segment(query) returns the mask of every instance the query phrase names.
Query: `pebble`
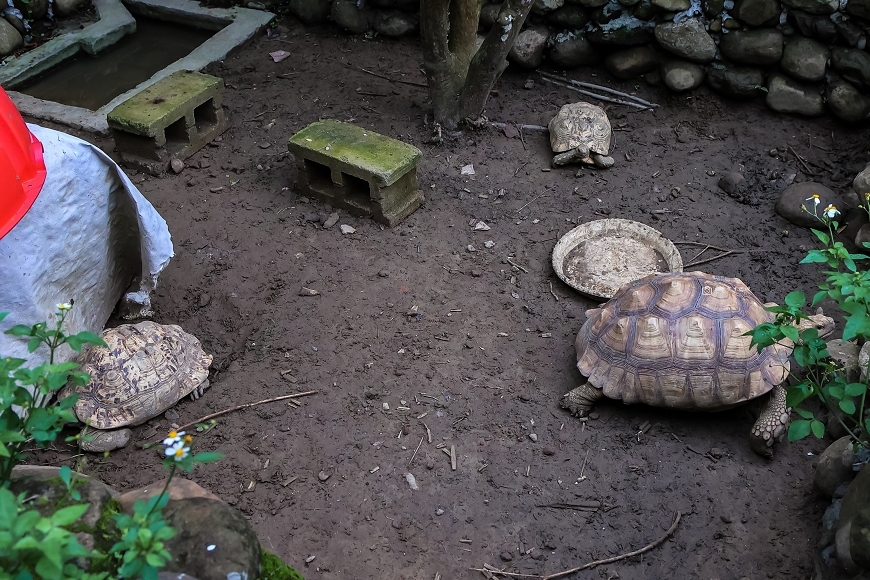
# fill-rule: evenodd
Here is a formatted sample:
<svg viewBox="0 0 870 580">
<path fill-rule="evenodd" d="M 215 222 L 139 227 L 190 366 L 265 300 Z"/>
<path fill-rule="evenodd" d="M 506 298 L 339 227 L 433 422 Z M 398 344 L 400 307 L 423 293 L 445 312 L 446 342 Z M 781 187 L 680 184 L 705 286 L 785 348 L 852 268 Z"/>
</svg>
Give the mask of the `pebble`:
<svg viewBox="0 0 870 580">
<path fill-rule="evenodd" d="M 383 409 L 388 411 L 390 408 L 389 404 L 386 402 L 385 401 L 382 405 Z"/>
<path fill-rule="evenodd" d="M 419 487 L 413 474 L 409 473 L 405 473 L 405 478 L 411 490 L 419 490 Z"/>
<path fill-rule="evenodd" d="M 512 561 L 513 557 L 511 553 L 507 551 L 504 551 L 500 553 L 500 558 L 504 561 Z"/>
<path fill-rule="evenodd" d="M 340 227 L 341 233 L 346 235 L 349 234 L 355 233 L 356 229 L 348 225 L 342 224 Z"/>
<path fill-rule="evenodd" d="M 725 451 L 721 449 L 716 447 L 714 447 L 710 449 L 710 455 L 717 459 L 718 459 L 725 455 Z"/>
<path fill-rule="evenodd" d="M 466 248 L 467 251 L 470 252 L 476 252 L 477 250 L 474 245 L 469 244 Z"/>
<path fill-rule="evenodd" d="M 538 436 L 534 433 L 530 433 L 528 436 L 531 441 L 536 442 L 537 442 L 538 438 Z"/>
<path fill-rule="evenodd" d="M 477 222 L 474 226 L 474 230 L 481 231 L 488 231 L 492 228 L 482 220 Z"/>
<path fill-rule="evenodd" d="M 543 450 L 543 454 L 547 456 L 552 456 L 556 453 L 555 452 L 552 448 L 544 448 Z"/>
<path fill-rule="evenodd" d="M 494 247 L 495 246 L 495 242 L 491 240 L 489 240 L 485 242 L 484 243 L 485 248 L 490 249 Z"/>
<path fill-rule="evenodd" d="M 445 512 L 445 510 L 438 508 L 435 513 L 436 513 L 436 516 L 440 516 L 444 514 Z"/>
<path fill-rule="evenodd" d="M 378 272 L 378 276 L 382 278 L 388 278 L 389 276 L 389 275 L 388 271 L 384 270 L 382 270 Z"/>
<path fill-rule="evenodd" d="M 738 172 L 727 172 L 719 179 L 718 186 L 729 195 L 733 196 L 741 194 L 746 189 L 746 181 L 744 176 Z"/>
<path fill-rule="evenodd" d="M 333 212 L 322 225 L 323 229 L 328 229 L 334 226 L 338 222 L 339 218 L 339 214 L 337 212 Z"/>
<path fill-rule="evenodd" d="M 181 172 L 184 168 L 184 164 L 181 160 L 173 158 L 171 161 L 170 166 L 172 171 L 177 174 Z"/>
<path fill-rule="evenodd" d="M 592 412 L 587 416 L 592 420 L 597 420 L 600 416 L 601 415 L 597 412 Z"/>
<path fill-rule="evenodd" d="M 318 474 L 318 478 L 321 482 L 325 482 L 327 480 L 332 476 L 324 471 L 320 471 Z"/>
<path fill-rule="evenodd" d="M 172 421 L 177 421 L 179 418 L 179 414 L 175 411 L 171 409 L 168 410 L 164 412 L 164 416 L 167 420 Z"/>
</svg>

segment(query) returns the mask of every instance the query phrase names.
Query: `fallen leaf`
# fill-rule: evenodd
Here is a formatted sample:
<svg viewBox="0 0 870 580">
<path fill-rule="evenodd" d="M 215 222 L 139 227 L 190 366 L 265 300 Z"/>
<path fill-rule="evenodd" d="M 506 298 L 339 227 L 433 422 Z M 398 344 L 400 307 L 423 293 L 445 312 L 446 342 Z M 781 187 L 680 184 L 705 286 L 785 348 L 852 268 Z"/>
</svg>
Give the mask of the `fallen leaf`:
<svg viewBox="0 0 870 580">
<path fill-rule="evenodd" d="M 270 52 L 269 55 L 275 63 L 280 62 L 285 59 L 291 55 L 291 53 L 283 50 L 277 50 L 279 51 Z"/>
</svg>

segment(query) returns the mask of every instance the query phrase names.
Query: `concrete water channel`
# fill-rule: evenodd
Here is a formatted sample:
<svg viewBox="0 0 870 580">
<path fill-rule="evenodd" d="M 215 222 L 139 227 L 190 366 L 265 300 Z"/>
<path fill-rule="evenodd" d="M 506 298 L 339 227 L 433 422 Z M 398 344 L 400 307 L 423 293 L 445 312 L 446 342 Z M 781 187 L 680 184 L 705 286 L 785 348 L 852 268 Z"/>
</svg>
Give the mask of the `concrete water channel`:
<svg viewBox="0 0 870 580">
<path fill-rule="evenodd" d="M 219 9 L 202 7 L 193 0 L 93 0 L 99 20 L 78 31 L 59 36 L 7 63 L 0 71 L 0 83 L 23 114 L 100 134 L 108 134 L 107 114 L 119 104 L 172 73 L 182 70 L 199 70 L 211 63 L 225 59 L 232 51 L 243 45 L 274 18 L 272 13 L 242 8 Z"/>
</svg>

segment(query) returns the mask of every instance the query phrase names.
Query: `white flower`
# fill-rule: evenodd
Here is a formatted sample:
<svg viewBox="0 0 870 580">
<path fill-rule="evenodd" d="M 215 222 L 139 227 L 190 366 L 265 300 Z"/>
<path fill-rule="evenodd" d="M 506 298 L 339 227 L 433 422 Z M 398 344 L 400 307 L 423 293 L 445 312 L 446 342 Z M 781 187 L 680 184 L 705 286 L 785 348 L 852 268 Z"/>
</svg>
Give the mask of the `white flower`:
<svg viewBox="0 0 870 580">
<path fill-rule="evenodd" d="M 190 448 L 185 446 L 183 442 L 178 442 L 177 444 L 167 447 L 164 454 L 168 457 L 172 457 L 176 461 L 180 461 L 186 458 L 190 452 Z"/>
<path fill-rule="evenodd" d="M 811 197 L 806 199 L 805 201 L 812 201 L 814 205 L 813 206 L 815 211 L 817 207 L 820 203 L 820 198 L 818 194 L 812 194 Z"/>
<path fill-rule="evenodd" d="M 170 447 L 174 447 L 182 441 L 182 437 L 185 435 L 185 431 L 179 431 L 173 430 L 169 432 L 169 433 L 167 438 L 163 440 L 163 445 Z"/>
<path fill-rule="evenodd" d="M 829 219 L 833 219 L 840 214 L 839 210 L 832 204 L 829 204 L 824 210 L 824 215 Z"/>
<path fill-rule="evenodd" d="M 71 310 L 72 306 L 70 303 L 61 303 L 56 305 L 56 308 L 60 311 L 66 311 Z"/>
</svg>

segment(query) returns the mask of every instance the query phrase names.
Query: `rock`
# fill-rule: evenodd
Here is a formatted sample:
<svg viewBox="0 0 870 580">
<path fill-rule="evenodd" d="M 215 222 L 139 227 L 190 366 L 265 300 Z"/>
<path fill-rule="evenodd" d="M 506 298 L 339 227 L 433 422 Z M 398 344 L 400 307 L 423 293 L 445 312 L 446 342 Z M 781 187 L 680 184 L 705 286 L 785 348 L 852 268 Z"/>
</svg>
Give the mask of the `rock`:
<svg viewBox="0 0 870 580">
<path fill-rule="evenodd" d="M 739 30 L 723 35 L 720 42 L 720 49 L 724 57 L 736 63 L 750 64 L 760 66 L 775 64 L 780 60 L 783 50 L 783 34 L 777 29 L 756 29 L 754 30 Z"/>
<path fill-rule="evenodd" d="M 198 580 L 226 580 L 232 578 L 256 578 L 260 570 L 261 548 L 258 539 L 244 517 L 236 510 L 221 501 L 199 497 L 170 501 L 164 509 L 164 518 L 179 532 L 166 546 L 172 557 L 164 570 L 172 572 L 195 571 Z"/>
<path fill-rule="evenodd" d="M 761 70 L 747 67 L 737 67 L 730 65 L 717 63 L 708 68 L 706 78 L 707 82 L 714 91 L 733 98 L 753 98 L 761 94 L 765 76 Z"/>
<path fill-rule="evenodd" d="M 853 342 L 840 339 L 831 339 L 827 341 L 827 349 L 830 357 L 842 365 L 846 379 L 850 382 L 857 382 L 860 378 L 860 370 L 858 365 L 859 347 Z"/>
<path fill-rule="evenodd" d="M 820 196 L 819 212 L 830 203 L 842 208 L 842 199 L 831 190 L 823 185 L 813 182 L 803 182 L 788 186 L 781 194 L 775 206 L 776 213 L 791 223 L 801 227 L 816 228 L 820 226 L 821 222 L 811 215 L 801 210 L 803 204 L 811 213 L 814 209 L 812 201 L 807 201 L 814 193 Z"/>
<path fill-rule="evenodd" d="M 716 55 L 716 45 L 712 38 L 706 31 L 703 23 L 698 19 L 691 18 L 678 23 L 672 22 L 660 24 L 655 27 L 655 37 L 661 47 L 670 52 L 689 61 L 704 63 L 712 61 Z"/>
<path fill-rule="evenodd" d="M 853 180 L 852 185 L 854 191 L 862 202 L 864 199 L 865 193 L 870 192 L 870 164 L 869 164 L 860 172 L 859 172 Z"/>
<path fill-rule="evenodd" d="M 169 486 L 168 491 L 170 501 L 193 498 L 204 498 L 216 501 L 222 501 L 217 496 L 192 481 L 178 476 L 174 476 Z M 122 509 L 125 513 L 132 514 L 134 504 L 138 501 L 147 501 L 161 493 L 166 485 L 167 479 L 165 478 L 144 487 L 125 492 L 118 497 Z"/>
<path fill-rule="evenodd" d="M 870 570 L 870 508 L 864 506 L 852 519 L 849 537 L 850 551 L 850 557 L 861 570 Z"/>
<path fill-rule="evenodd" d="M 23 37 L 27 32 L 23 20 L 11 13 L 8 13 L 3 15 L 6 21 L 12 25 L 18 32 Z"/>
<path fill-rule="evenodd" d="M 651 4 L 667 12 L 679 12 L 687 10 L 691 7 L 691 0 L 651 0 Z"/>
<path fill-rule="evenodd" d="M 839 0 L 781 0 L 784 5 L 794 10 L 798 10 L 817 15 L 827 15 L 832 14 L 839 9 Z"/>
<path fill-rule="evenodd" d="M 84 0 L 53 0 L 53 12 L 56 17 L 65 17 L 70 15 L 74 12 L 81 6 L 84 4 Z"/>
<path fill-rule="evenodd" d="M 544 15 L 554 11 L 564 6 L 566 0 L 534 0 L 531 10 L 532 13 Z"/>
<path fill-rule="evenodd" d="M 732 16 L 749 25 L 755 27 L 767 25 L 776 24 L 782 10 L 779 0 L 737 0 Z"/>
<path fill-rule="evenodd" d="M 132 436 L 132 431 L 126 427 L 121 429 L 105 431 L 99 430 L 91 430 L 80 442 L 80 446 L 83 451 L 90 452 L 101 453 L 118 449 L 125 447 L 129 442 Z"/>
<path fill-rule="evenodd" d="M 44 517 L 50 509 L 66 496 L 67 490 L 59 478 L 60 468 L 51 466 L 16 465 L 13 469 L 8 488 L 15 494 L 25 493 L 27 497 L 35 496 L 40 499 L 32 503 Z M 81 502 L 91 504 L 78 522 L 92 530 L 104 517 L 108 517 L 105 512 L 109 502 L 117 497 L 118 493 L 113 489 L 99 481 L 74 471 L 72 477 L 81 496 Z"/>
<path fill-rule="evenodd" d="M 602 7 L 609 3 L 609 0 L 568 0 L 568 2 L 572 4 L 576 4 L 585 8 L 595 8 Z"/>
<path fill-rule="evenodd" d="M 567 30 L 574 30 L 578 31 L 584 27 L 589 21 L 588 12 L 581 7 L 574 5 L 566 5 L 561 8 L 549 14 L 547 18 L 548 23 L 556 27 Z"/>
<path fill-rule="evenodd" d="M 870 99 L 864 95 L 850 83 L 844 80 L 837 80 L 828 84 L 826 88 L 826 96 L 828 108 L 840 119 L 847 122 L 860 122 L 866 120 L 870 114 Z"/>
<path fill-rule="evenodd" d="M 5 19 L 0 19 L 0 56 L 5 56 L 11 54 L 16 50 L 23 45 L 23 38 L 16 28 Z"/>
<path fill-rule="evenodd" d="M 868 363 L 870 363 L 870 342 L 866 342 L 862 346 L 859 352 L 858 361 L 859 368 L 860 374 L 860 381 L 867 381 L 867 373 Z"/>
<path fill-rule="evenodd" d="M 47 0 L 13 0 L 14 7 L 18 9 L 27 20 L 39 20 L 45 17 L 47 13 L 49 1 Z"/>
<path fill-rule="evenodd" d="M 658 14 L 658 9 L 649 2 L 649 0 L 644 0 L 636 5 L 631 14 L 636 18 L 642 21 L 650 21 L 655 19 Z"/>
<path fill-rule="evenodd" d="M 652 25 L 632 16 L 623 16 L 595 27 L 587 33 L 587 37 L 592 43 L 608 46 L 632 46 L 645 45 L 651 42 L 654 37 Z M 635 14 L 644 6 L 651 7 L 649 3 L 643 2 L 635 7 Z"/>
<path fill-rule="evenodd" d="M 733 197 L 740 197 L 746 190 L 746 181 L 744 176 L 738 172 L 727 172 L 721 176 L 718 182 L 718 186 L 729 195 Z"/>
<path fill-rule="evenodd" d="M 336 212 L 334 212 L 326 219 L 322 225 L 323 229 L 328 229 L 334 226 L 338 222 L 339 218 L 339 214 Z"/>
<path fill-rule="evenodd" d="M 870 469 L 860 469 L 854 480 L 850 483 L 844 496 L 840 510 L 840 517 L 836 537 L 837 557 L 843 567 L 851 574 L 857 573 L 858 569 L 855 564 L 859 561 L 865 561 L 870 562 L 870 554 L 865 553 L 861 554 L 853 552 L 852 548 L 856 547 L 851 540 L 851 527 L 857 524 L 857 528 L 867 528 L 867 522 L 866 513 L 859 516 L 859 512 L 865 511 L 870 504 Z"/>
<path fill-rule="evenodd" d="M 417 27 L 417 16 L 403 12 L 394 9 L 393 11 L 381 12 L 376 13 L 373 24 L 374 30 L 384 36 L 395 38 L 405 36 L 416 31 Z"/>
<path fill-rule="evenodd" d="M 832 49 L 831 58 L 831 66 L 847 80 L 865 90 L 870 89 L 870 54 L 862 50 L 856 49 L 847 49 L 836 47 Z"/>
<path fill-rule="evenodd" d="M 179 159 L 173 158 L 170 163 L 170 167 L 172 171 L 176 174 L 180 173 L 185 167 L 184 162 Z"/>
<path fill-rule="evenodd" d="M 549 32 L 546 27 L 537 26 L 526 29 L 519 33 L 508 55 L 509 60 L 522 68 L 529 69 L 537 68 L 543 61 L 544 54 L 549 37 Z"/>
<path fill-rule="evenodd" d="M 829 17 L 825 16 L 815 16 L 799 10 L 788 11 L 787 22 L 799 30 L 802 35 L 806 37 L 812 37 L 827 43 L 833 42 L 838 36 L 836 27 Z"/>
<path fill-rule="evenodd" d="M 479 22 L 483 30 L 488 31 L 495 23 L 503 4 L 484 4 L 480 12 Z"/>
<path fill-rule="evenodd" d="M 829 50 L 825 45 L 815 40 L 798 36 L 790 39 L 785 43 L 780 65 L 785 73 L 798 80 L 812 82 L 819 81 L 825 77 L 826 64 L 829 57 Z"/>
<path fill-rule="evenodd" d="M 407 472 L 404 477 L 410 489 L 415 491 L 420 489 L 413 474 Z"/>
<path fill-rule="evenodd" d="M 695 89 L 703 82 L 705 73 L 703 68 L 695 64 L 681 61 L 672 60 L 667 62 L 661 66 L 660 71 L 661 76 L 666 86 L 673 91 L 680 92 Z"/>
<path fill-rule="evenodd" d="M 562 33 L 555 36 L 553 40 L 553 45 L 548 55 L 549 61 L 555 66 L 561 68 L 568 69 L 596 64 L 600 58 L 595 49 L 583 35 L 578 33 Z"/>
<path fill-rule="evenodd" d="M 346 235 L 355 233 L 357 231 L 353 227 L 348 225 L 342 224 L 341 226 L 340 224 L 340 229 L 341 233 Z"/>
<path fill-rule="evenodd" d="M 803 85 L 783 75 L 772 74 L 768 83 L 768 92 L 765 103 L 772 109 L 782 113 L 794 113 L 806 116 L 816 116 L 824 113 L 824 99 L 818 92 L 817 87 Z"/>
<path fill-rule="evenodd" d="M 851 47 L 856 47 L 860 41 L 863 35 L 863 30 L 855 22 L 851 20 L 840 11 L 830 16 L 830 18 L 839 36 Z"/>
<path fill-rule="evenodd" d="M 813 482 L 815 489 L 826 497 L 831 498 L 838 487 L 844 483 L 851 481 L 855 476 L 852 466 L 855 459 L 851 437 L 845 436 L 838 439 L 824 450 L 820 456 L 814 475 Z"/>
<path fill-rule="evenodd" d="M 855 236 L 854 243 L 862 252 L 867 253 L 869 249 L 863 244 L 870 243 L 870 224 L 863 224 L 858 230 Z M 862 374 L 866 374 L 866 363 L 861 369 Z M 869 342 L 864 344 L 870 344 Z"/>
<path fill-rule="evenodd" d="M 311 25 L 322 24 L 326 22 L 331 12 L 331 0 L 289 0 L 288 7 L 291 13 L 302 21 L 306 25 Z"/>
<path fill-rule="evenodd" d="M 502 551 L 499 556 L 503 561 L 508 562 L 513 560 L 513 555 L 508 551 Z"/>
<path fill-rule="evenodd" d="M 640 46 L 609 54 L 604 61 L 605 66 L 610 73 L 615 77 L 622 80 L 633 78 L 639 75 L 650 71 L 657 67 L 658 61 L 656 54 L 647 46 Z"/>
<path fill-rule="evenodd" d="M 331 6 L 331 16 L 334 22 L 342 29 L 355 34 L 360 34 L 365 32 L 369 29 L 373 16 L 369 10 L 357 7 L 357 2 L 350 0 L 335 0 Z"/>
<path fill-rule="evenodd" d="M 870 0 L 850 0 L 846 5 L 845 12 L 850 15 L 858 17 L 866 20 L 870 19 Z"/>
<path fill-rule="evenodd" d="M 722 13 L 724 9 L 725 0 L 703 0 L 703 8 L 705 15 L 710 18 L 714 18 Z"/>
</svg>

